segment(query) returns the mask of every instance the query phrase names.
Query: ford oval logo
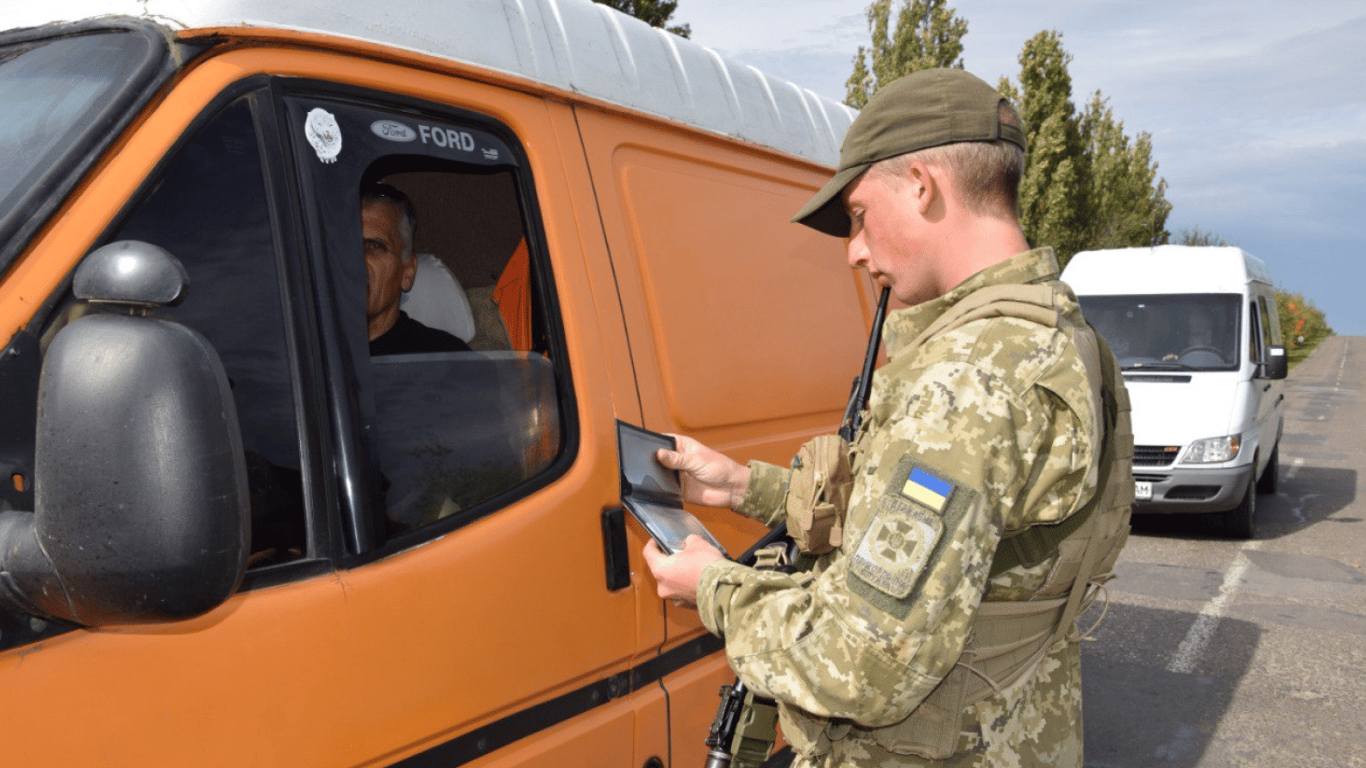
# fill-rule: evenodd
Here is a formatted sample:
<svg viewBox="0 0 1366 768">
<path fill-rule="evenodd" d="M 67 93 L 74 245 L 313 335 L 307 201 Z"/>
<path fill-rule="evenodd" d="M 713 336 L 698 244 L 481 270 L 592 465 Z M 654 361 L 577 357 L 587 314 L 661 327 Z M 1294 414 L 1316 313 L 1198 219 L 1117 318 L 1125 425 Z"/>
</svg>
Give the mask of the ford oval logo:
<svg viewBox="0 0 1366 768">
<path fill-rule="evenodd" d="M 384 139 L 397 142 L 406 142 L 413 141 L 416 137 L 415 131 L 404 124 L 391 120 L 379 120 L 371 124 L 371 132 Z"/>
</svg>

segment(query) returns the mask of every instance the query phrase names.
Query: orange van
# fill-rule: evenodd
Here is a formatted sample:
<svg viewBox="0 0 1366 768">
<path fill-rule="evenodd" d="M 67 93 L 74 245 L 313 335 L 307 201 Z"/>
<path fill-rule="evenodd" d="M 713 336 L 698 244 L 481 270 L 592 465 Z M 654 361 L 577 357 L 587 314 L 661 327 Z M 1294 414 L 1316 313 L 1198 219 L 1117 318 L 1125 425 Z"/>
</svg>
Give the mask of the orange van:
<svg viewBox="0 0 1366 768">
<path fill-rule="evenodd" d="M 616 421 L 694 435 L 739 457 L 785 462 L 801 442 L 838 422 L 872 320 L 872 285 L 846 266 L 840 244 L 786 220 L 828 177 L 851 111 L 586 0 L 430 0 L 396 3 L 295 0 L 51 0 L 0 9 L 0 297 L 0 403 L 0 683 L 9 705 L 0 721 L 0 765 L 23 766 L 700 766 L 719 686 L 734 678 L 695 613 L 660 601 L 640 555 L 646 535 L 621 509 Z M 459 338 L 471 350 L 370 356 L 359 191 L 372 181 L 399 191 L 417 212 L 411 239 L 419 264 L 403 313 Z M 734 555 L 763 532 L 726 511 L 695 511 Z"/>
</svg>

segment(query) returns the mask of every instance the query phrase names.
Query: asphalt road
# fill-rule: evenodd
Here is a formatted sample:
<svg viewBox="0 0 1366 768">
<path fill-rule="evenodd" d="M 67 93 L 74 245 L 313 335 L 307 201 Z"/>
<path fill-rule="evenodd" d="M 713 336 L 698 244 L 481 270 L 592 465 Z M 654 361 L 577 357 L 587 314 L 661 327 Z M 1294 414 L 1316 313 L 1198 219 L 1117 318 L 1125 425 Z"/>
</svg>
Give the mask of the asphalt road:
<svg viewBox="0 0 1366 768">
<path fill-rule="evenodd" d="M 1087 767 L 1091 768 L 1224 767 L 1293 768 L 1366 767 L 1366 505 L 1361 496 L 1366 455 L 1366 337 L 1332 337 L 1289 376 L 1279 491 L 1259 497 L 1257 538 L 1244 542 L 1224 538 L 1219 521 L 1199 516 L 1139 516 L 1111 586 L 1108 614 L 1083 654 Z"/>
</svg>

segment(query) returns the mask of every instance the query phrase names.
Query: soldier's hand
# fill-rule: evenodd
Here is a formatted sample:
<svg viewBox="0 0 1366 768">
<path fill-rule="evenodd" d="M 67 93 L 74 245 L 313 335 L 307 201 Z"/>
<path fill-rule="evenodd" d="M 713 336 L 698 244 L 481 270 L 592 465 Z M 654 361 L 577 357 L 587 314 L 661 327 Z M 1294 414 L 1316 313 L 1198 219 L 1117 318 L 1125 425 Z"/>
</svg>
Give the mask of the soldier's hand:
<svg viewBox="0 0 1366 768">
<path fill-rule="evenodd" d="M 694 534 L 687 537 L 682 550 L 671 556 L 664 553 L 653 539 L 648 542 L 643 552 L 646 562 L 657 582 L 657 593 L 662 598 L 671 600 L 677 605 L 685 607 L 695 607 L 697 598 L 697 587 L 702 572 L 708 564 L 724 556 L 703 538 Z"/>
<path fill-rule="evenodd" d="M 741 464 L 689 437 L 673 435 L 677 442 L 677 450 L 659 449 L 655 457 L 665 468 L 680 470 L 684 500 L 706 506 L 734 509 L 742 499 L 750 477 L 750 467 Z"/>
</svg>

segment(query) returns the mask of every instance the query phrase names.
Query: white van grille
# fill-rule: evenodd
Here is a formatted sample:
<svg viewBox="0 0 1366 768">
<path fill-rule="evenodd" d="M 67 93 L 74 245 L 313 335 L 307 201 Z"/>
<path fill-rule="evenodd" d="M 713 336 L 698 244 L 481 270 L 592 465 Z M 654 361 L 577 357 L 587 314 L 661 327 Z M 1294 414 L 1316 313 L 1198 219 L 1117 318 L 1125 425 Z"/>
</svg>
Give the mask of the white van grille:
<svg viewBox="0 0 1366 768">
<path fill-rule="evenodd" d="M 1134 466 L 1151 467 L 1165 467 L 1173 464 L 1180 452 L 1180 446 L 1146 446 L 1136 445 L 1134 451 Z"/>
</svg>

